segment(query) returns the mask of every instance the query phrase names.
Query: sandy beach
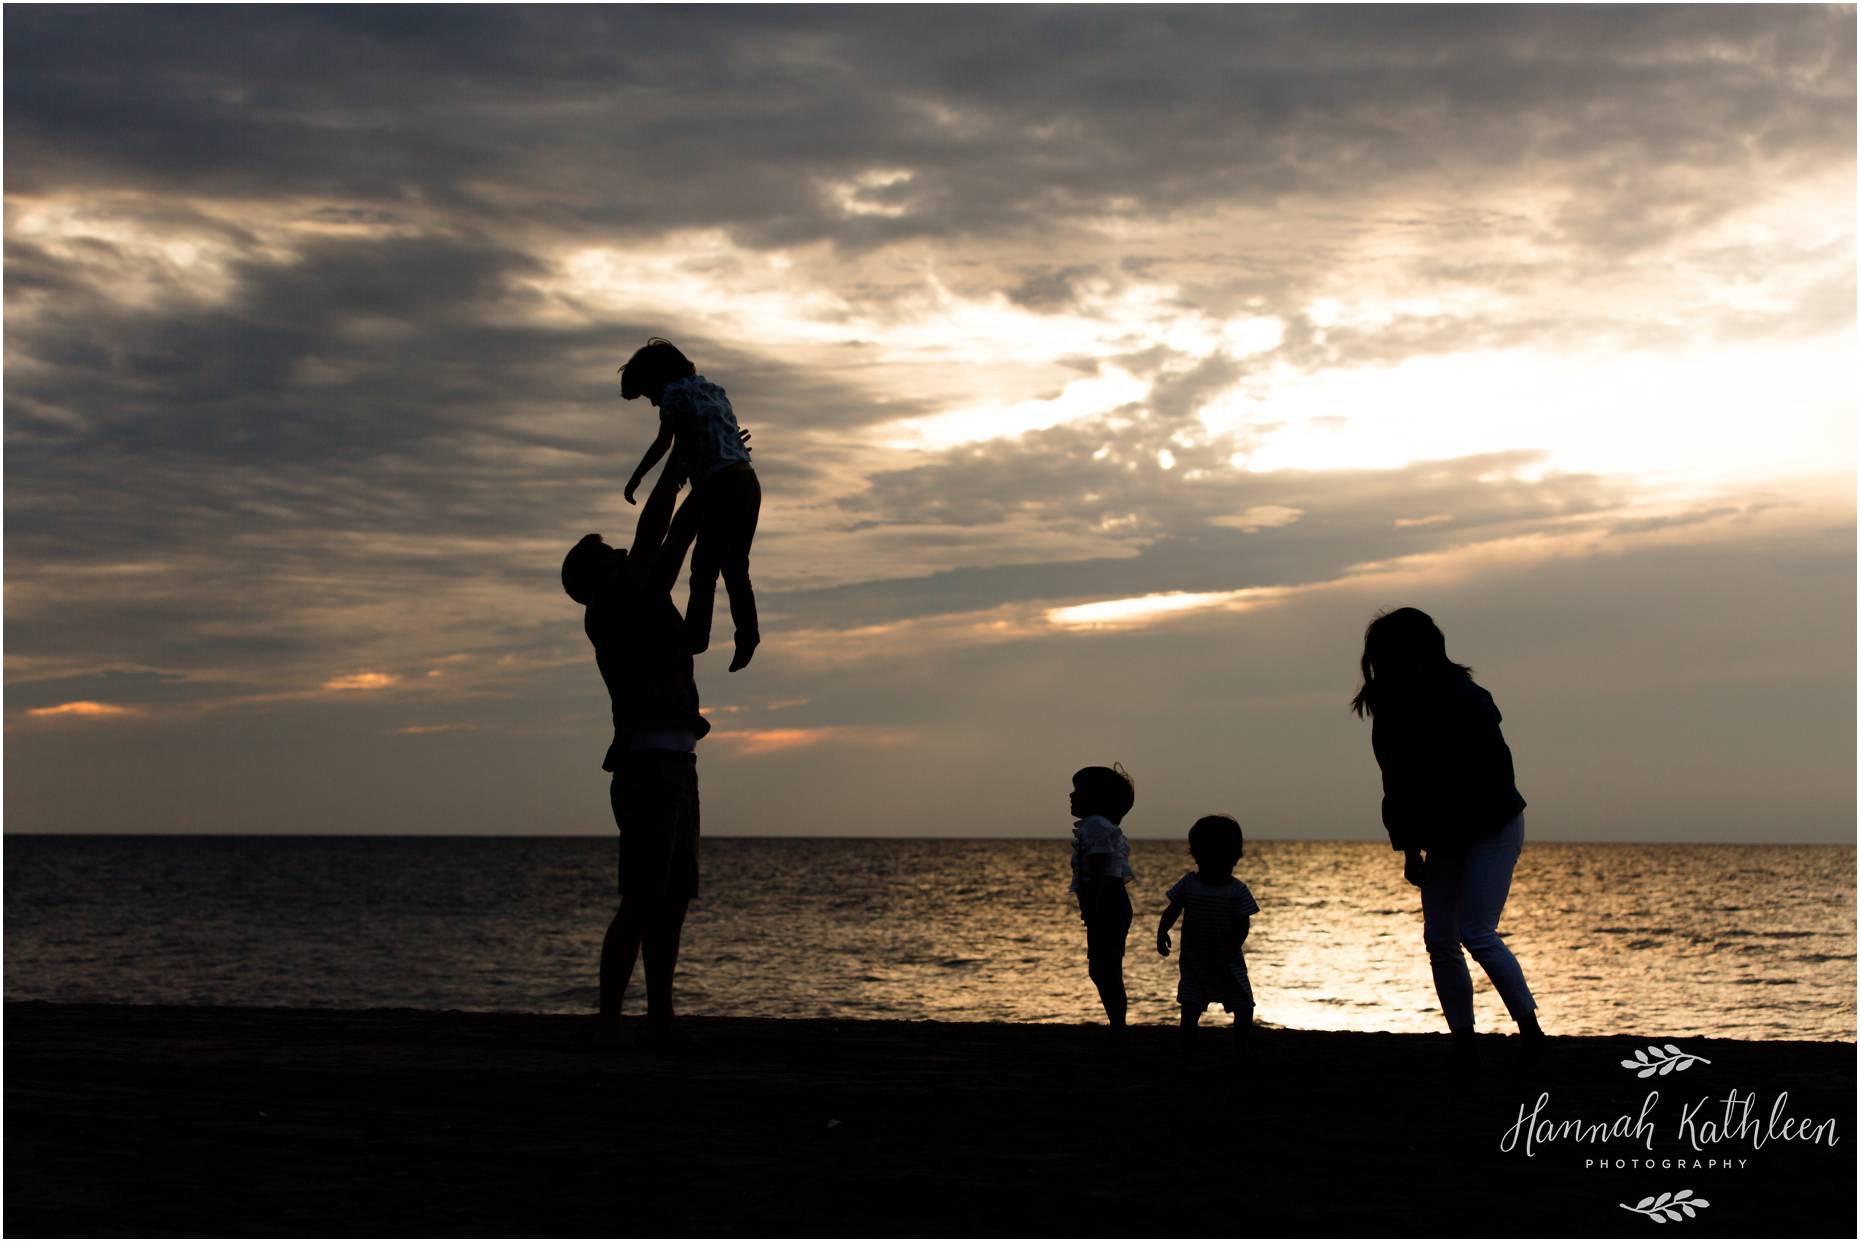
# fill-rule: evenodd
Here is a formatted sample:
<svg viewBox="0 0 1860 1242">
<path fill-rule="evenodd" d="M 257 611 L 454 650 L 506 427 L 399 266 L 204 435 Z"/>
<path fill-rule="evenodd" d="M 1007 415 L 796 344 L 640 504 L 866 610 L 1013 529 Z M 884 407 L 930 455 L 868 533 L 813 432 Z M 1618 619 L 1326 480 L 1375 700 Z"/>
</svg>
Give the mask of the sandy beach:
<svg viewBox="0 0 1860 1242">
<path fill-rule="evenodd" d="M 9 1235 L 1039 1235 L 1474 1234 L 1850 1236 L 1854 1233 L 1854 1044 L 1684 1041 L 1697 1063 L 1644 1080 L 1618 1063 L 1647 1045 L 1634 1037 L 1557 1039 L 1534 1069 L 1516 1066 L 1516 1040 L 1492 1036 L 1477 1076 L 1455 1076 L 1444 1038 L 1263 1029 L 1241 1058 L 1214 1027 L 1186 1052 L 1169 1028 L 1137 1028 L 1119 1050 L 1095 1027 L 694 1018 L 683 1054 L 595 1049 L 586 1019 L 450 1012 L 224 1009 L 10 1004 L 5 1007 L 5 1232 Z M 1523 1146 L 1517 1120 L 1546 1092 L 1541 1119 L 1646 1122 L 1640 1136 L 1594 1142 L 1571 1136 Z M 1686 1189 L 1709 1205 L 1677 1224 L 1657 1224 L 1620 1206 Z M 1821 1124 L 1818 1141 L 1777 1134 L 1777 1117 Z"/>
</svg>

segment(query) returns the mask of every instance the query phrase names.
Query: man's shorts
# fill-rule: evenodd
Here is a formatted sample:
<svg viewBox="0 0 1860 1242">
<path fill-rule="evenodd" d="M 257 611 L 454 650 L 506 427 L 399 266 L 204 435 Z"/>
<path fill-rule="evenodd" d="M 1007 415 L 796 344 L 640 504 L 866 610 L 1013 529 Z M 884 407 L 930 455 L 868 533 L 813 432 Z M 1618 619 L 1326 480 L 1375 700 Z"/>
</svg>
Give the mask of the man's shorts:
<svg viewBox="0 0 1860 1242">
<path fill-rule="evenodd" d="M 619 834 L 619 893 L 623 896 L 689 898 L 698 895 L 700 814 L 695 753 L 663 750 L 617 751 L 610 789 L 611 804 Z"/>
</svg>

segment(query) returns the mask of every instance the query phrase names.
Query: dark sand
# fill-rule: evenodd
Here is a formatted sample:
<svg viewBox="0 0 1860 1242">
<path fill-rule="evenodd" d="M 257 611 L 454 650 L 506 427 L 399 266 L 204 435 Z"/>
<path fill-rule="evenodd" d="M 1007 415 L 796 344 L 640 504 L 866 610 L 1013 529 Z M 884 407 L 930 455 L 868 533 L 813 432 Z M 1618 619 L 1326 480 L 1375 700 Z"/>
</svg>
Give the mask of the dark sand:
<svg viewBox="0 0 1860 1242">
<path fill-rule="evenodd" d="M 1185 1057 L 1172 1029 L 1140 1028 L 1118 1053 L 1097 1027 L 694 1018 L 695 1043 L 684 1056 L 594 1050 L 587 1019 L 553 1016 L 7 1004 L 5 1008 L 5 1231 L 7 1235 L 1125 1235 L 1854 1236 L 1854 1045 L 1677 1040 L 1713 1063 L 1643 1082 L 1617 1064 L 1646 1039 L 1556 1039 L 1536 1070 L 1515 1069 L 1516 1039 L 1491 1037 L 1481 1074 L 1457 1080 L 1443 1038 L 1263 1030 L 1247 1057 L 1230 1057 L 1224 1031 L 1204 1028 L 1201 1048 Z M 1678 1136 L 1680 1104 L 1754 1090 L 1761 1119 L 1786 1089 L 1788 1116 L 1837 1120 L 1838 1145 L 1742 1140 L 1697 1153 Z M 1521 1105 L 1549 1090 L 1553 1116 L 1605 1120 L 1638 1110 L 1656 1087 L 1656 1145 L 1558 1143 L 1532 1157 L 1498 1148 Z M 1616 1206 L 1682 1188 L 1711 1203 L 1693 1219 L 1658 1224 Z M 1747 1159 L 1742 1170 L 1584 1169 L 1585 1158 Z"/>
</svg>

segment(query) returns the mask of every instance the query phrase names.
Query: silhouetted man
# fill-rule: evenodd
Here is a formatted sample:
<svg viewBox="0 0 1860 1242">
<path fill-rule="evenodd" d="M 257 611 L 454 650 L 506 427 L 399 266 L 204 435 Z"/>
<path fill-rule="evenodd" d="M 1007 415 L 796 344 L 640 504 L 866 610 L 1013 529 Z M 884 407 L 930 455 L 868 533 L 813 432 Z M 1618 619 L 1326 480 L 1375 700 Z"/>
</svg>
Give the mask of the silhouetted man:
<svg viewBox="0 0 1860 1242">
<path fill-rule="evenodd" d="M 598 534 L 585 535 L 562 562 L 562 582 L 569 596 L 585 606 L 584 626 L 612 702 L 614 736 L 602 766 L 612 774 L 610 797 L 619 834 L 619 908 L 605 936 L 600 961 L 600 1032 L 603 1042 L 619 1043 L 623 997 L 642 948 L 646 975 L 648 1032 L 657 1041 L 678 1039 L 672 1000 L 672 982 L 687 905 L 698 889 L 699 811 L 695 745 L 711 728 L 700 713 L 689 641 L 670 594 L 690 543 L 692 529 L 667 531 L 678 483 L 676 472 L 668 470 L 641 513 L 631 553 L 606 545 Z"/>
</svg>

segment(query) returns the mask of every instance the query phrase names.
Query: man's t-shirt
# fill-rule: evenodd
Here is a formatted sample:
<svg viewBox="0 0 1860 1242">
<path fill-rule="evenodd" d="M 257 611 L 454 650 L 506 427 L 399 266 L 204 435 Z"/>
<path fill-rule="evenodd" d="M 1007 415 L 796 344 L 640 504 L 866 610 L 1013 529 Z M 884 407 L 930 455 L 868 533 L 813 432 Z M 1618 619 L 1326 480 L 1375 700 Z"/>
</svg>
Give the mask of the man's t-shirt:
<svg viewBox="0 0 1860 1242">
<path fill-rule="evenodd" d="M 693 659 L 682 620 L 667 592 L 643 590 L 622 566 L 585 611 L 584 629 L 595 649 L 597 663 L 611 698 L 615 735 L 601 767 L 614 771 L 617 752 L 631 749 L 637 736 L 650 731 L 688 731 L 694 738 L 702 738 L 711 727 L 700 713 Z"/>
</svg>

